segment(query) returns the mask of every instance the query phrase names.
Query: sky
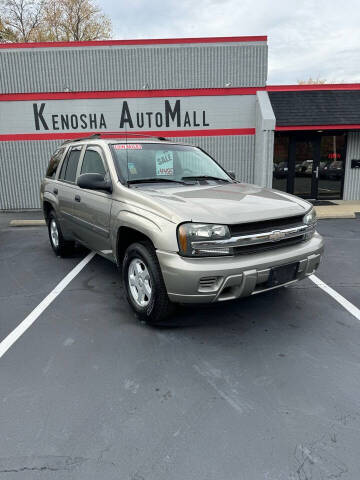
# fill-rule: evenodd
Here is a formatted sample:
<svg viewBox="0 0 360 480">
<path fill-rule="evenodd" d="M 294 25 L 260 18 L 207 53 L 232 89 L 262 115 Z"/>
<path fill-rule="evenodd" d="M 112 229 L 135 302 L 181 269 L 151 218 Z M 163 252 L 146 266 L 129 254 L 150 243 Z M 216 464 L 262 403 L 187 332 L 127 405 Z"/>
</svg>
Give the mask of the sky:
<svg viewBox="0 0 360 480">
<path fill-rule="evenodd" d="M 301 0 L 297 1 L 289 0 L 166 0 L 131 0 L 126 3 L 118 0 L 99 0 L 99 4 L 113 22 L 113 38 L 118 39 L 226 36 L 259 35 L 267 35 L 269 48 L 269 65 L 268 84 L 295 84 L 310 77 L 324 79 L 329 83 L 347 83 L 360 82 L 360 0 Z"/>
</svg>

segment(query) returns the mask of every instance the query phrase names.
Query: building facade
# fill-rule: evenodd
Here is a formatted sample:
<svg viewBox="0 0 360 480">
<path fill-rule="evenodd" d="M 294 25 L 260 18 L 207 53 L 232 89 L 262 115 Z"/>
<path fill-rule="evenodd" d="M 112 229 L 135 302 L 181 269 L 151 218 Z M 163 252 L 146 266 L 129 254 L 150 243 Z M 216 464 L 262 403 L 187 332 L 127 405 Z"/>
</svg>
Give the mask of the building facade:
<svg viewBox="0 0 360 480">
<path fill-rule="evenodd" d="M 338 199 L 353 200 L 360 200 L 360 84 L 341 84 L 332 85 L 269 86 L 267 89 L 276 119 L 274 147 L 273 172 L 273 187 L 277 188 L 305 198 L 324 200 Z"/>
<path fill-rule="evenodd" d="M 218 38 L 19 44 L 0 44 L 0 210 L 39 208 L 39 185 L 52 151 L 64 140 L 96 133 L 106 133 L 123 138 L 136 134 L 160 136 L 201 146 L 229 170 L 235 172 L 239 180 L 277 188 L 309 198 L 335 198 L 360 199 L 360 170 L 352 160 L 360 158 L 360 121 L 354 101 L 360 93 L 360 86 L 343 86 L 325 90 L 267 86 L 267 37 L 225 37 Z M 334 92 L 340 97 L 324 98 L 324 93 Z M 318 113 L 324 108 L 330 110 L 327 117 Z M 300 99 L 312 92 L 317 98 Z M 321 106 L 309 112 L 315 101 Z M 336 114 L 331 108 L 334 101 L 337 106 Z"/>
</svg>

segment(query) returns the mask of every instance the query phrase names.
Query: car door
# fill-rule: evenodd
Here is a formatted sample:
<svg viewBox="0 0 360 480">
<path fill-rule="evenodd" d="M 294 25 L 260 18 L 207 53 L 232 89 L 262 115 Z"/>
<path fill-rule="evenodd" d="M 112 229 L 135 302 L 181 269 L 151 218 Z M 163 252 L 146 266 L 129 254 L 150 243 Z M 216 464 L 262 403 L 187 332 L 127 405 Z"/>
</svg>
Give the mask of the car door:
<svg viewBox="0 0 360 480">
<path fill-rule="evenodd" d="M 76 228 L 76 219 L 74 209 L 74 198 L 79 188 L 76 184 L 79 162 L 82 153 L 83 145 L 77 145 L 69 148 L 65 158 L 63 161 L 57 181 L 53 188 L 53 193 L 58 196 L 59 212 L 59 217 L 63 230 L 67 233 L 73 236 Z"/>
<path fill-rule="evenodd" d="M 76 192 L 75 205 L 74 207 L 77 220 L 76 233 L 78 240 L 85 244 L 90 248 L 99 252 L 106 256 L 112 257 L 112 252 L 110 236 L 110 217 L 112 202 L 112 197 L 111 193 L 99 190 L 80 189 Z M 90 173 L 97 173 L 105 176 L 110 176 L 104 153 L 99 145 L 88 145 L 85 150 L 79 170 L 79 174 Z"/>
</svg>

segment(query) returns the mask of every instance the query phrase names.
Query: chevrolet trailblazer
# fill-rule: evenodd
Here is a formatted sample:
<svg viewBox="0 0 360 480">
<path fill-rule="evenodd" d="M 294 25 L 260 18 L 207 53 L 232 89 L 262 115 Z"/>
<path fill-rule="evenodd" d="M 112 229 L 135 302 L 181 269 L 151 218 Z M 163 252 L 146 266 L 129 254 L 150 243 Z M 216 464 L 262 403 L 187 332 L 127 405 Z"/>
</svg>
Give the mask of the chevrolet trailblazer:
<svg viewBox="0 0 360 480">
<path fill-rule="evenodd" d="M 316 230 L 316 216 L 312 205 L 306 201 L 286 193 L 239 182 L 204 151 L 194 146 L 145 137 L 120 139 L 94 135 L 90 137 L 65 142 L 53 153 L 46 175 L 41 184 L 41 199 L 52 248 L 57 255 L 63 256 L 78 242 L 117 264 L 121 268 L 125 293 L 131 306 L 140 318 L 152 324 L 160 323 L 168 315 L 174 303 L 196 303 L 219 302 L 256 294 L 296 282 L 313 273 L 318 266 L 323 249 L 323 240 Z"/>
</svg>

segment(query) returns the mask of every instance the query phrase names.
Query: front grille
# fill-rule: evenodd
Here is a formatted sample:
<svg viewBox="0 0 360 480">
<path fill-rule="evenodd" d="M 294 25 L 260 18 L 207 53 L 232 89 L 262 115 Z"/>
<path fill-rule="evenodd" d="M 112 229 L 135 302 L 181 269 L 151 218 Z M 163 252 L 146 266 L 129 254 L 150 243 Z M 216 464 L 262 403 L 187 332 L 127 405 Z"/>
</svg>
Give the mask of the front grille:
<svg viewBox="0 0 360 480">
<path fill-rule="evenodd" d="M 304 241 L 304 235 L 298 237 L 281 240 L 277 242 L 271 242 L 263 243 L 256 245 L 251 245 L 239 247 L 234 247 L 234 254 L 237 255 L 260 253 L 266 251 L 294 245 L 298 244 Z"/>
<path fill-rule="evenodd" d="M 292 228 L 299 225 L 303 225 L 303 215 L 297 215 L 299 216 L 288 217 L 268 220 L 256 222 L 245 223 L 241 224 L 229 225 L 229 228 L 232 236 L 248 235 L 266 232 L 274 230 Z"/>
</svg>

